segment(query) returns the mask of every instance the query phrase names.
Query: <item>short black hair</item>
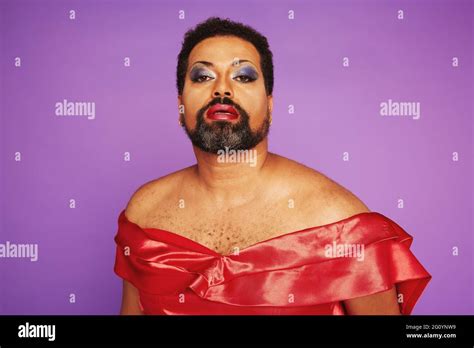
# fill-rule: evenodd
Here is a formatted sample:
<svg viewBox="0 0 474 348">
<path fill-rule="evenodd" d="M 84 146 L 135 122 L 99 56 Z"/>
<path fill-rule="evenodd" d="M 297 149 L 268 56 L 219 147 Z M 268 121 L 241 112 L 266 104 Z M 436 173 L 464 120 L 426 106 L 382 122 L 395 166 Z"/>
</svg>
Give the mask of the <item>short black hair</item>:
<svg viewBox="0 0 474 348">
<path fill-rule="evenodd" d="M 267 95 L 272 95 L 273 89 L 273 56 L 266 37 L 261 34 L 251 27 L 238 22 L 232 21 L 228 18 L 224 19 L 217 17 L 210 17 L 205 21 L 198 24 L 195 28 L 188 30 L 185 34 L 181 50 L 178 56 L 177 73 L 177 79 L 176 84 L 179 96 L 183 93 L 186 73 L 188 66 L 188 61 L 189 55 L 193 48 L 200 42 L 207 38 L 219 36 L 234 36 L 247 41 L 253 44 L 259 53 L 260 59 L 261 69 L 263 73 L 265 87 Z"/>
</svg>

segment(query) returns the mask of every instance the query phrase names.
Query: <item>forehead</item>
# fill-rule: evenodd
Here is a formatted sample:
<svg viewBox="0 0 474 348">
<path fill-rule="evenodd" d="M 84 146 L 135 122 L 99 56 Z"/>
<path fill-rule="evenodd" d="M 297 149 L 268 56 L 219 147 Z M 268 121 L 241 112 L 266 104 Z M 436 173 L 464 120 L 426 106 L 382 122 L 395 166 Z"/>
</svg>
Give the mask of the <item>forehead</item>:
<svg viewBox="0 0 474 348">
<path fill-rule="evenodd" d="M 196 61 L 207 61 L 211 62 L 215 65 L 224 65 L 226 66 L 236 58 L 249 60 L 259 68 L 260 64 L 260 57 L 258 51 L 250 42 L 234 36 L 218 36 L 216 37 L 208 38 L 198 43 L 192 50 L 189 56 L 189 65 L 192 65 Z"/>
</svg>

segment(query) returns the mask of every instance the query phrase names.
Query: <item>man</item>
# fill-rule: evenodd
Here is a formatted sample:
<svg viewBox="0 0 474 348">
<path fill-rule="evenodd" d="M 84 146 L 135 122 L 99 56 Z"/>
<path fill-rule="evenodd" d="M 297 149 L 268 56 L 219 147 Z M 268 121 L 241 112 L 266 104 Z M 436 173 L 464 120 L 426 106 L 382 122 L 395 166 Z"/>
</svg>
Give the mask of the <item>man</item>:
<svg viewBox="0 0 474 348">
<path fill-rule="evenodd" d="M 156 228 L 177 233 L 223 255 L 292 231 L 329 224 L 370 210 L 356 196 L 318 171 L 268 151 L 268 136 L 273 111 L 273 70 L 272 55 L 266 38 L 248 26 L 217 18 L 210 18 L 186 34 L 178 59 L 177 76 L 179 122 L 191 140 L 197 164 L 144 184 L 132 195 L 125 212 L 128 220 L 144 228 Z M 345 301 L 344 306 L 349 314 L 400 314 L 395 288 L 386 291 Z M 132 284 L 124 280 L 121 314 L 141 314 L 138 291 Z"/>
</svg>

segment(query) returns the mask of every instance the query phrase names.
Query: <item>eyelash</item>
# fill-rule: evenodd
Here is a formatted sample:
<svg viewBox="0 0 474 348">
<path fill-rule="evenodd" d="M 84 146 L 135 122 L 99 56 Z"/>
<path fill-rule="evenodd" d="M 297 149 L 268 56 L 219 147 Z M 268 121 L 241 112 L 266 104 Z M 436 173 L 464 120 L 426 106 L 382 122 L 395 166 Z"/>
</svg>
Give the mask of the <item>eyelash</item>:
<svg viewBox="0 0 474 348">
<path fill-rule="evenodd" d="M 247 83 L 255 81 L 255 79 L 250 76 L 244 75 L 239 75 L 235 77 L 237 78 L 242 77 L 246 79 L 248 80 L 246 81 L 242 81 L 243 83 Z"/>
<path fill-rule="evenodd" d="M 240 81 L 243 83 L 249 83 L 254 81 L 256 80 L 251 77 L 246 75 L 239 75 L 234 78 L 242 78 L 242 77 L 246 79 L 246 81 Z M 209 80 L 201 80 L 201 78 L 213 78 L 211 77 L 206 75 L 202 75 L 198 77 L 192 82 L 195 82 L 200 83 L 205 82 Z"/>
<path fill-rule="evenodd" d="M 193 82 L 197 82 L 199 83 L 204 82 L 209 80 L 207 80 L 204 81 L 200 79 L 203 78 L 211 78 L 211 77 L 206 75 L 203 75 L 199 76 L 193 80 Z"/>
</svg>

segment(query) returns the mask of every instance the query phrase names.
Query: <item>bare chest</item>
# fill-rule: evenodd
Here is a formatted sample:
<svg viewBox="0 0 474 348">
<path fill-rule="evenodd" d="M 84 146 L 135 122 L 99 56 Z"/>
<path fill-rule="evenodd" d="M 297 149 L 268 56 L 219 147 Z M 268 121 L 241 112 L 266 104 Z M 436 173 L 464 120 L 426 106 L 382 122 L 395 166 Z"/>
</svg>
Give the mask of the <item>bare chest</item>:
<svg viewBox="0 0 474 348">
<path fill-rule="evenodd" d="M 256 209 L 252 213 L 222 212 L 210 215 L 191 211 L 183 212 L 170 209 L 160 209 L 149 213 L 141 223 L 142 227 L 156 228 L 175 233 L 200 244 L 222 255 L 236 254 L 241 250 L 262 241 L 284 234 L 308 227 L 307 222 L 304 218 L 291 212 L 272 212 L 265 209 Z"/>
</svg>

